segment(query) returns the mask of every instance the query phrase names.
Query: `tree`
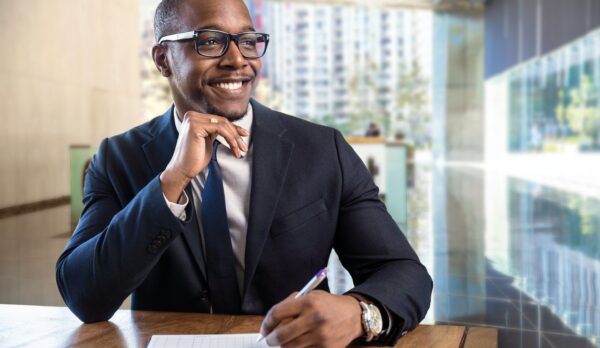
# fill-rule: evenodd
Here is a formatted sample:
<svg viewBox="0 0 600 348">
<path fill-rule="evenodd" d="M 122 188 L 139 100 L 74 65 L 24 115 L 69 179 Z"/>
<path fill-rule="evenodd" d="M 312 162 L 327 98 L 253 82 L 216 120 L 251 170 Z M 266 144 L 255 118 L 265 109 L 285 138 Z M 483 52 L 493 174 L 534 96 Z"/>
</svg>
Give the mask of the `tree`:
<svg viewBox="0 0 600 348">
<path fill-rule="evenodd" d="M 381 73 L 379 67 L 374 62 L 368 62 L 365 69 L 358 68 L 349 82 L 350 106 L 349 119 L 341 127 L 347 131 L 346 134 L 362 135 L 371 123 L 377 124 L 382 131 L 384 137 L 388 132 L 389 116 L 377 101 L 378 90 L 380 87 L 376 79 Z"/>
<path fill-rule="evenodd" d="M 599 88 L 593 85 L 590 77 L 585 73 L 581 78 L 581 83 L 570 90 L 570 102 L 566 110 L 566 117 L 570 128 L 574 131 L 585 137 L 589 137 L 593 148 L 598 148 L 600 141 L 600 109 L 598 104 L 599 100 L 598 96 Z"/>
<path fill-rule="evenodd" d="M 555 110 L 555 116 L 557 124 L 560 130 L 559 135 L 560 137 L 563 133 L 563 130 L 567 123 L 567 117 L 566 113 L 568 108 L 566 107 L 567 103 L 565 96 L 565 90 L 561 88 L 558 92 L 558 99 L 557 104 Z"/>
<path fill-rule="evenodd" d="M 418 60 L 412 60 L 410 68 L 403 70 L 399 83 L 396 98 L 396 104 L 399 111 L 395 128 L 393 131 L 395 133 L 399 132 L 419 146 L 427 145 L 429 143 L 431 115 L 428 109 L 429 102 L 428 97 L 429 81 L 422 75 L 422 71 Z"/>
</svg>

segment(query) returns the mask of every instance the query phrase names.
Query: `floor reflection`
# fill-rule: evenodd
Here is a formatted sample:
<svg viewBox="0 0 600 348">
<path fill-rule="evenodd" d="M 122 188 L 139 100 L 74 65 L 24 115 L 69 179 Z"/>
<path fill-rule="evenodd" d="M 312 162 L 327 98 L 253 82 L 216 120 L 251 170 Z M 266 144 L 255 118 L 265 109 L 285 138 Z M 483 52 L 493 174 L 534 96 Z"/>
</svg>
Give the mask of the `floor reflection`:
<svg viewBox="0 0 600 348">
<path fill-rule="evenodd" d="M 417 168 L 417 182 L 411 193 L 409 236 L 420 255 L 432 255 L 425 262 L 433 275 L 435 286 L 430 319 L 437 323 L 464 324 L 498 327 L 500 347 L 594 347 L 600 343 L 600 199 L 567 192 L 475 168 L 463 167 L 434 167 L 422 165 Z M 414 243 L 415 238 L 432 240 L 431 248 L 422 248 L 422 243 Z M 432 217 L 429 222 L 423 217 Z"/>
</svg>

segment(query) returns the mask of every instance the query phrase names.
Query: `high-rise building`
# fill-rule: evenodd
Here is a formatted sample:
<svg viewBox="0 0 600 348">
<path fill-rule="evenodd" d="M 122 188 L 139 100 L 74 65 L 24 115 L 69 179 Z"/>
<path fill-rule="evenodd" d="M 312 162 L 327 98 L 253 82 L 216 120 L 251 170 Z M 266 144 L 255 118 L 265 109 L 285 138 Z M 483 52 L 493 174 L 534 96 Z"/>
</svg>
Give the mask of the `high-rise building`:
<svg viewBox="0 0 600 348">
<path fill-rule="evenodd" d="M 271 41 L 268 54 L 264 58 L 264 77 L 271 93 L 281 95 L 282 111 L 301 117 L 325 122 L 334 120 L 337 124 L 355 122 L 354 132 L 360 133 L 369 122 L 375 121 L 384 127 L 384 122 L 393 128 L 399 112 L 397 102 L 403 72 L 412 67 L 413 60 L 418 61 L 424 79 L 429 80 L 431 69 L 431 12 L 390 9 L 383 8 L 276 2 L 249 0 L 248 4 L 258 29 L 271 34 Z"/>
</svg>

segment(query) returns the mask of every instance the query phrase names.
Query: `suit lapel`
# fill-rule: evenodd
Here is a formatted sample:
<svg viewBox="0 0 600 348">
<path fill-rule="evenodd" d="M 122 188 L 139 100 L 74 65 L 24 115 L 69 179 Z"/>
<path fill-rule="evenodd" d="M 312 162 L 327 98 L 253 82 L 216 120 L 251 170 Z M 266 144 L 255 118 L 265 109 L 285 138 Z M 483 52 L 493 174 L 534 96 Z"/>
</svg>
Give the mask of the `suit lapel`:
<svg viewBox="0 0 600 348">
<path fill-rule="evenodd" d="M 155 127 L 149 130 L 153 138 L 142 146 L 146 158 L 152 169 L 152 177 L 156 176 L 165 169 L 173 154 L 178 136 L 177 130 L 174 123 L 173 116 L 173 106 L 160 118 Z M 206 279 L 205 263 L 203 258 L 199 227 L 195 214 L 196 214 L 190 183 L 185 190 L 190 200 L 192 216 L 190 223 L 185 224 L 184 230 L 182 234 L 183 238 L 199 269 L 202 276 Z"/>
<path fill-rule="evenodd" d="M 294 145 L 283 137 L 286 131 L 279 117 L 271 110 L 252 100 L 254 119 L 252 129 L 252 182 L 246 246 L 244 284 L 244 297 L 255 273 L 263 248 L 264 244 L 269 232 L 286 174 Z"/>
<path fill-rule="evenodd" d="M 152 176 L 156 176 L 165 169 L 174 151 L 178 135 L 173 118 L 173 106 L 163 114 L 155 125 L 150 131 L 152 138 L 142 146 L 146 158 L 152 169 Z"/>
</svg>

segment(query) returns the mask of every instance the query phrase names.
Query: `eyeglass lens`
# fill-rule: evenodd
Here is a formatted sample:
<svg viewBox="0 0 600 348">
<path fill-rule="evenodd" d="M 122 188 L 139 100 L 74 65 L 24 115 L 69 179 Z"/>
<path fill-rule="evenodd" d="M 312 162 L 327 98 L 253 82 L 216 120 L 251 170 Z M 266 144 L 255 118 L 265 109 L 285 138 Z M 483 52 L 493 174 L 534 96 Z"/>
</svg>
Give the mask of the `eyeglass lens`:
<svg viewBox="0 0 600 348">
<path fill-rule="evenodd" d="M 204 32 L 199 32 L 196 39 L 196 49 L 199 54 L 210 57 L 214 57 L 222 55 L 224 52 L 227 44 L 228 36 L 226 33 L 208 31 Z M 260 57 L 265 53 L 266 45 L 266 38 L 264 34 L 254 33 L 249 33 L 238 36 L 238 47 L 242 55 L 247 58 L 256 58 Z"/>
</svg>

